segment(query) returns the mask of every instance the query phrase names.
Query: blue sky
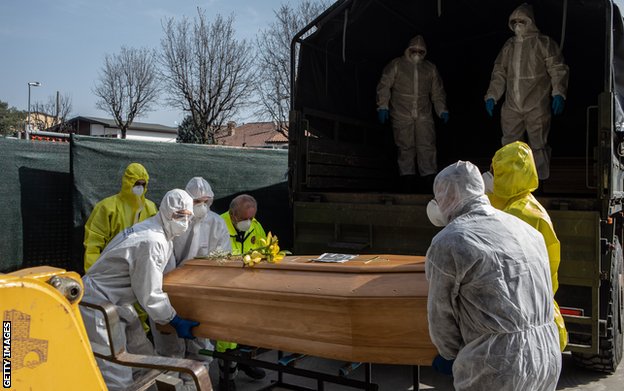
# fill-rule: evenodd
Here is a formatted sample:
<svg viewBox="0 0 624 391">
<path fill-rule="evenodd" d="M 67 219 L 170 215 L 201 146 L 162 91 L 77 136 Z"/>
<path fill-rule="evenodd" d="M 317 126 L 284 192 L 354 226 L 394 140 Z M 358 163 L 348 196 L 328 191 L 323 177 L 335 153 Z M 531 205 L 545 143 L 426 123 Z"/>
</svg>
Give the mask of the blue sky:
<svg viewBox="0 0 624 391">
<path fill-rule="evenodd" d="M 297 0 L 58 0 L 0 0 L 0 99 L 19 109 L 26 110 L 28 105 L 28 81 L 39 81 L 43 86 L 31 88 L 31 105 L 36 101 L 44 103 L 58 91 L 72 97 L 72 115 L 109 117 L 108 113 L 95 109 L 96 98 L 91 91 L 97 79 L 105 54 L 118 52 L 121 46 L 159 48 L 162 33 L 161 20 L 166 17 L 194 17 L 198 6 L 205 10 L 208 16 L 219 13 L 225 15 L 234 14 L 236 18 L 235 28 L 240 38 L 253 40 L 258 30 L 265 28 L 274 18 L 273 11 L 283 3 L 297 4 Z M 160 105 L 156 110 L 137 120 L 141 122 L 150 122 L 173 126 L 182 119 L 182 112 Z M 242 116 L 238 121 L 251 121 L 252 117 Z"/>
</svg>

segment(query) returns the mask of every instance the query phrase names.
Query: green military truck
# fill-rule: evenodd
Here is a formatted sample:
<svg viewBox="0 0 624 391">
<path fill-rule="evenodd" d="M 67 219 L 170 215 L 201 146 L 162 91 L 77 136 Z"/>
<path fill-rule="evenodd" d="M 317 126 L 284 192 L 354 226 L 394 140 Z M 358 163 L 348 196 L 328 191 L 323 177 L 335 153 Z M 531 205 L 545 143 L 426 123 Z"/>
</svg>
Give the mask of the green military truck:
<svg viewBox="0 0 624 391">
<path fill-rule="evenodd" d="M 477 0 L 345 0 L 336 2 L 294 37 L 292 44 L 292 85 L 289 157 L 289 184 L 294 213 L 294 250 L 298 253 L 340 252 L 424 254 L 437 230 L 427 220 L 425 208 L 432 194 L 399 194 L 396 154 L 390 126 L 377 123 L 375 93 L 382 69 L 390 60 L 401 55 L 411 37 L 422 34 L 428 45 L 427 59 L 437 65 L 444 82 L 450 114 L 449 124 L 436 123 L 439 168 L 458 160 L 470 160 L 486 171 L 494 153 L 500 146 L 500 102 L 493 118 L 488 117 L 483 103 L 494 61 L 504 42 L 513 34 L 508 27 L 509 14 L 523 1 Z M 623 20 L 624 0 L 537 0 L 532 2 L 538 28 L 559 43 L 571 72 L 565 112 L 552 120 L 549 142 L 552 148 L 551 177 L 540 185 L 539 201 L 548 209 L 562 247 L 557 300 L 564 311 L 571 342 L 568 347 L 580 365 L 612 373 L 622 358 L 624 312 L 622 251 L 624 180 L 624 41 Z"/>
</svg>

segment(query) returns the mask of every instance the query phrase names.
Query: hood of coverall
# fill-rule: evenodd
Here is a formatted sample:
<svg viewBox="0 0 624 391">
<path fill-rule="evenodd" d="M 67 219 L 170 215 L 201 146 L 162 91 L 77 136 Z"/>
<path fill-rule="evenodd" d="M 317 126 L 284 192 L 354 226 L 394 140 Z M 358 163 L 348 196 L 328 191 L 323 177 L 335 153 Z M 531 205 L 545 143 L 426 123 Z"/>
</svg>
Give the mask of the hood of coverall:
<svg viewBox="0 0 624 391">
<path fill-rule="evenodd" d="M 511 21 L 515 19 L 519 19 L 527 21 L 527 27 L 526 34 L 534 34 L 540 32 L 536 25 L 534 15 L 533 9 L 531 5 L 524 3 L 515 9 L 511 14 L 509 18 L 508 25 L 511 30 L 514 31 Z"/>
<path fill-rule="evenodd" d="M 523 196 L 536 190 L 539 183 L 538 176 L 532 152 L 529 146 L 523 142 L 518 141 L 500 148 L 495 154 L 492 160 L 493 178 L 493 194 L 506 204 L 511 200 L 519 196 Z"/>
<path fill-rule="evenodd" d="M 423 60 L 425 56 L 426 58 L 427 50 L 426 44 L 424 38 L 420 35 L 413 37 L 409 42 L 408 47 L 405 49 L 404 54 L 406 58 L 411 60 L 410 55 L 410 49 L 420 49 L 424 51 L 425 53 L 423 58 Z"/>
<path fill-rule="evenodd" d="M 161 202 L 158 214 L 160 216 L 166 236 L 170 240 L 174 237 L 172 229 L 173 214 L 178 211 L 184 210 L 193 211 L 193 200 L 189 194 L 185 191 L 180 189 L 173 189 L 166 193 Z M 188 216 L 192 219 L 192 214 Z"/>
<path fill-rule="evenodd" d="M 194 219 L 200 220 L 207 214 L 212 203 L 214 198 L 214 194 L 209 183 L 205 179 L 201 177 L 193 177 L 187 184 L 185 189 L 190 196 L 195 200 L 202 198 L 208 197 L 210 199 L 204 204 L 194 206 Z"/>
<path fill-rule="evenodd" d="M 140 205 L 143 205 L 145 201 L 145 195 L 147 191 L 147 187 L 149 182 L 149 176 L 147 171 L 143 165 L 139 163 L 130 163 L 127 167 L 122 178 L 122 184 L 120 194 L 122 198 L 138 206 L 137 197 L 132 191 L 133 188 L 137 180 L 145 180 L 145 184 L 143 193 L 140 198 Z"/>
<path fill-rule="evenodd" d="M 467 206 L 473 204 L 490 204 L 484 193 L 484 183 L 479 169 L 473 163 L 466 161 L 458 161 L 442 170 L 435 178 L 433 187 L 434 191 L 434 195 L 441 213 L 446 218 L 449 223 L 454 219 L 463 213 Z"/>
<path fill-rule="evenodd" d="M 205 197 L 214 198 L 214 194 L 209 183 L 205 179 L 201 177 L 194 177 L 190 179 L 185 188 L 189 195 L 194 199 Z"/>
</svg>

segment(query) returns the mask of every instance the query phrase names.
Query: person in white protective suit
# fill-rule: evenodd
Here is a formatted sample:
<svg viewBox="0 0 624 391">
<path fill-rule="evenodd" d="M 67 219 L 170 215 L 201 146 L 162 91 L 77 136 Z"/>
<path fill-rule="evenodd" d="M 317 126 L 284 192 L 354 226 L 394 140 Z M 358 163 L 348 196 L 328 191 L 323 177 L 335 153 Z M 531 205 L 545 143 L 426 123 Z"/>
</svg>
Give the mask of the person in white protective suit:
<svg viewBox="0 0 624 391">
<path fill-rule="evenodd" d="M 232 251 L 230 235 L 224 220 L 216 213 L 210 210 L 214 198 L 214 194 L 209 183 L 203 177 L 195 177 L 190 179 L 186 186 L 186 190 L 193 199 L 193 208 L 194 216 L 190 224 L 188 231 L 174 239 L 174 254 L 176 261 L 176 266 L 180 266 L 185 260 L 193 258 L 197 256 L 205 256 L 214 251 L 229 253 Z"/>
<path fill-rule="evenodd" d="M 420 176 L 426 177 L 430 187 L 437 170 L 436 136 L 432 114 L 432 102 L 438 116 L 447 124 L 449 115 L 446 105 L 446 95 L 440 75 L 435 65 L 424 59 L 427 53 L 426 45 L 423 37 L 419 35 L 410 40 L 409 45 L 402 56 L 394 59 L 385 67 L 377 86 L 377 105 L 378 119 L 382 124 L 391 119 L 395 143 L 397 147 L 397 159 L 403 190 L 411 191 L 416 178 L 416 161 Z"/>
<path fill-rule="evenodd" d="M 186 191 L 193 199 L 193 216 L 187 231 L 173 239 L 173 256 L 170 260 L 165 270 L 165 274 L 179 266 L 183 265 L 185 260 L 208 255 L 214 252 L 225 253 L 231 253 L 231 243 L 229 233 L 224 220 L 217 214 L 211 211 L 210 207 L 214 198 L 214 194 L 208 182 L 203 177 L 193 177 L 186 186 Z M 160 355 L 181 358 L 186 358 L 205 362 L 206 366 L 212 361 L 212 357 L 198 353 L 200 349 L 212 350 L 214 349 L 208 338 L 197 338 L 192 340 L 179 338 L 176 334 L 164 334 L 152 326 L 152 330 L 156 352 Z M 192 379 L 183 377 L 186 383 L 191 383 Z"/>
<path fill-rule="evenodd" d="M 484 193 L 484 184 L 479 169 L 470 162 L 459 161 L 442 170 L 434 180 L 434 197 L 426 211 L 434 225 L 445 226 L 433 239 L 426 255 L 426 275 L 429 282 L 428 305 L 429 336 L 440 352 L 432 364 L 436 370 L 453 374 L 455 390 L 485 390 L 526 391 L 555 390 L 561 369 L 561 357 L 558 332 L 555 323 L 551 281 L 547 250 L 543 238 L 539 232 L 518 218 L 493 208 Z"/>
<path fill-rule="evenodd" d="M 536 162 L 539 179 L 544 180 L 549 177 L 551 149 L 547 144 L 551 121 L 551 110 L 556 115 L 561 114 L 564 109 L 569 77 L 569 68 L 565 63 L 559 47 L 553 39 L 541 33 L 536 26 L 532 6 L 523 3 L 511 13 L 509 20 L 509 28 L 516 34 L 504 44 L 495 61 L 488 90 L 485 97 L 486 110 L 491 117 L 495 106 L 505 93 L 505 101 L 501 110 L 502 145 L 523 140 L 525 131 Z"/>
<path fill-rule="evenodd" d="M 163 273 L 172 253 L 172 239 L 186 231 L 192 215 L 193 203 L 192 198 L 183 190 L 175 189 L 168 192 L 162 200 L 159 213 L 121 232 L 109 243 L 95 263 L 83 278 L 85 291 L 84 300 L 88 302 L 97 299 L 103 299 L 115 305 L 121 319 L 121 331 L 120 340 L 126 347 L 128 353 L 154 355 L 154 349 L 145 334 L 133 305 L 137 301 L 146 311 L 150 319 L 159 324 L 171 324 L 179 336 L 185 338 L 194 338 L 190 329 L 200 324 L 179 317 L 162 289 Z M 93 351 L 110 354 L 106 329 L 103 317 L 92 310 L 81 307 L 81 312 Z M 109 390 L 126 390 L 133 381 L 133 372 L 131 368 L 118 365 L 100 359 L 96 359 Z"/>
</svg>

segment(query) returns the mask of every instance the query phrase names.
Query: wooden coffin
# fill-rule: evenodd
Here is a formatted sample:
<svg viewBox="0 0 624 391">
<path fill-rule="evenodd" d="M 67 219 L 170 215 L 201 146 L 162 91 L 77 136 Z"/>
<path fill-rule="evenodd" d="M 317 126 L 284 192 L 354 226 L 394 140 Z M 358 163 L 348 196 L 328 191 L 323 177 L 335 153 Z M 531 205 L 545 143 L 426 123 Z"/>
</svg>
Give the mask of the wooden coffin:
<svg viewBox="0 0 624 391">
<path fill-rule="evenodd" d="M 288 256 L 279 264 L 262 263 L 252 268 L 243 266 L 241 261 L 221 261 L 194 259 L 165 276 L 164 287 L 175 309 L 182 317 L 199 321 L 201 325 L 193 330 L 195 335 L 204 337 L 346 361 L 397 364 L 429 365 L 436 354 L 436 350 L 429 337 L 426 311 L 428 286 L 424 271 L 424 257 L 391 255 L 362 255 L 345 263 L 323 263 L 309 262 L 314 256 Z"/>
</svg>

